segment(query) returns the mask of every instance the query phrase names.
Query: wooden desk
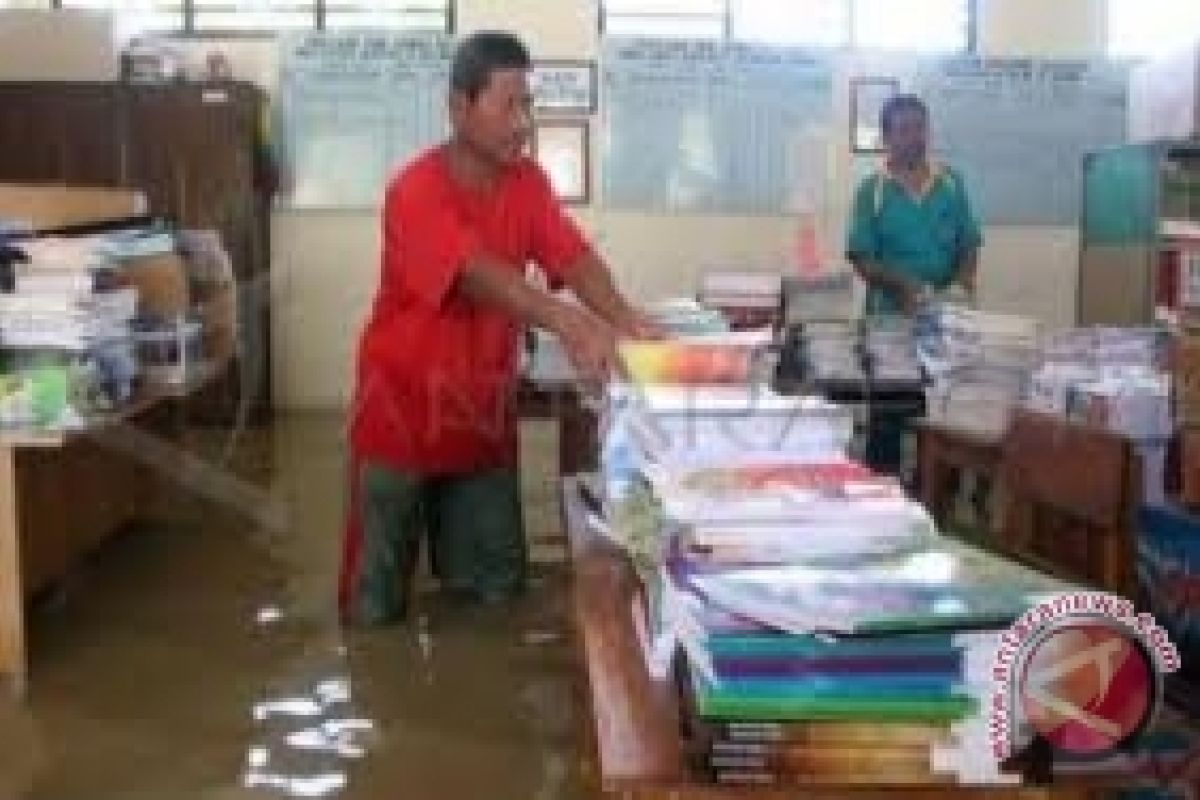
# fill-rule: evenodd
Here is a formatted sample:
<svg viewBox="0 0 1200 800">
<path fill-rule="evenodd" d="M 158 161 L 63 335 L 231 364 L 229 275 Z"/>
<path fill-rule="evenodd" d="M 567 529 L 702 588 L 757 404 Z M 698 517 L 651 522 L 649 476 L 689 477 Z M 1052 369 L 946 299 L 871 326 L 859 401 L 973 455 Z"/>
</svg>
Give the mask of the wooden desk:
<svg viewBox="0 0 1200 800">
<path fill-rule="evenodd" d="M 975 788 L 951 784 L 926 787 L 885 787 L 856 784 L 852 775 L 835 785 L 816 785 L 794 788 L 733 787 L 712 784 L 690 769 L 685 758 L 678 703 L 670 683 L 655 681 L 647 670 L 632 620 L 638 582 L 624 553 L 589 531 L 577 480 L 568 478 L 562 484 L 564 522 L 570 545 L 573 573 L 571 601 L 579 671 L 577 690 L 585 736 L 594 760 L 588 771 L 597 796 L 639 800 L 782 800 L 789 798 L 901 797 L 946 800 L 960 797 L 1003 800 L 1093 797 L 1096 790 L 1080 786 L 1044 788 L 1004 787 Z"/>
<path fill-rule="evenodd" d="M 524 377 L 518 385 L 517 396 L 518 416 L 525 418 L 551 419 L 558 423 L 559 474 L 565 476 L 594 471 L 597 467 L 597 421 L 595 413 L 586 407 L 573 383 L 568 381 L 534 381 Z"/>
<path fill-rule="evenodd" d="M 950 517 L 952 501 L 957 490 L 957 476 L 964 471 L 971 471 L 994 479 L 999 475 L 1003 452 L 1003 436 L 948 426 L 924 418 L 915 423 L 918 445 L 917 482 L 921 500 L 940 526 L 945 527 Z"/>
<path fill-rule="evenodd" d="M 121 413 L 94 420 L 85 431 L 0 432 L 0 679 L 7 678 L 18 697 L 27 689 L 28 665 L 25 608 L 30 596 L 65 575 L 78 561 L 111 534 L 141 517 L 155 502 L 156 470 L 170 470 L 170 464 L 150 466 L 131 451 L 126 425 L 173 440 L 178 431 L 177 403 L 216 374 L 214 367 L 184 386 L 143 389 Z"/>
</svg>

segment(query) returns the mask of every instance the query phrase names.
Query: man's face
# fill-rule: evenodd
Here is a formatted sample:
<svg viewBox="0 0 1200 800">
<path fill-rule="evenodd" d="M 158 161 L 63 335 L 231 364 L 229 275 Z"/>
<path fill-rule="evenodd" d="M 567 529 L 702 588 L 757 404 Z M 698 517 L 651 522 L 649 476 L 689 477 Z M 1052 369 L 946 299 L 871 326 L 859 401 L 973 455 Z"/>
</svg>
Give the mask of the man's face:
<svg viewBox="0 0 1200 800">
<path fill-rule="evenodd" d="M 485 88 L 473 99 L 462 93 L 452 93 L 450 103 L 451 120 L 457 136 L 485 158 L 499 164 L 511 163 L 525 153 L 532 129 L 532 100 L 526 69 L 494 69 Z"/>
<path fill-rule="evenodd" d="M 917 164 L 925 159 L 928 145 L 928 122 L 926 114 L 918 108 L 901 108 L 898 112 L 892 115 L 890 127 L 883 137 L 887 151 L 892 160 L 904 164 Z"/>
</svg>

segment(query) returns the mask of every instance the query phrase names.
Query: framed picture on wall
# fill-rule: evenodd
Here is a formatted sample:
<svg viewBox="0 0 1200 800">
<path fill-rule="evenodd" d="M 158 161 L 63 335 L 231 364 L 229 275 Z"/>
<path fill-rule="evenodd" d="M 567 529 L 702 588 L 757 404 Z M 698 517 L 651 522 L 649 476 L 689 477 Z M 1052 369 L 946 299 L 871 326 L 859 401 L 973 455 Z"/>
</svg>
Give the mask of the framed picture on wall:
<svg viewBox="0 0 1200 800">
<path fill-rule="evenodd" d="M 530 74 L 530 87 L 533 95 L 535 111 L 545 113 L 566 113 L 580 115 L 590 115 L 596 111 L 597 80 L 596 65 L 594 61 L 544 60 L 535 62 Z"/>
<path fill-rule="evenodd" d="M 851 109 L 850 131 L 852 152 L 862 154 L 881 153 L 884 149 L 879 122 L 880 113 L 887 100 L 899 93 L 900 88 L 899 81 L 891 78 L 875 77 L 852 78 L 850 90 Z"/>
<path fill-rule="evenodd" d="M 559 198 L 568 205 L 583 205 L 590 202 L 591 184 L 589 125 L 586 120 L 541 121 L 535 126 L 532 146 L 533 156 L 547 174 Z"/>
</svg>

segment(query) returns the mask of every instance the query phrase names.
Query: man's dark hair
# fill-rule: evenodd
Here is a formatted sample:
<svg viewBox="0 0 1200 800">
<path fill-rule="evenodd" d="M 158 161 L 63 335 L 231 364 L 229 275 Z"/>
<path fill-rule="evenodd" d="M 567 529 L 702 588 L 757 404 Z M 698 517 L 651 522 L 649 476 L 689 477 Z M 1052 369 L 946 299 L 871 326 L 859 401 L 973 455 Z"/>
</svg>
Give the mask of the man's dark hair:
<svg viewBox="0 0 1200 800">
<path fill-rule="evenodd" d="M 451 90 L 464 95 L 473 101 L 487 86 L 494 71 L 504 69 L 529 69 L 533 65 L 529 51 L 518 37 L 510 33 L 493 31 L 484 31 L 472 34 L 462 39 L 456 49 L 452 63 L 450 79 Z"/>
<path fill-rule="evenodd" d="M 922 99 L 915 95 L 909 94 L 899 94 L 888 99 L 884 104 L 880 113 L 880 129 L 886 135 L 892 127 L 895 117 L 905 111 L 914 111 L 918 112 L 928 119 L 928 108 Z"/>
</svg>

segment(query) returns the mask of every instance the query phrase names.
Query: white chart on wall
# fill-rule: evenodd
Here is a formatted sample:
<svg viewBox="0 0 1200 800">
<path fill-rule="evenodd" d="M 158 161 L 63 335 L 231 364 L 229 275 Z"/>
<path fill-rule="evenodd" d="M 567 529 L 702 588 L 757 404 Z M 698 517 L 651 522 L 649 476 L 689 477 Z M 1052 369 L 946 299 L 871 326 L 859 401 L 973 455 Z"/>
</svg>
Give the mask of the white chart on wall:
<svg viewBox="0 0 1200 800">
<path fill-rule="evenodd" d="M 445 35 L 355 31 L 293 35 L 281 41 L 281 114 L 284 152 L 289 188 L 286 199 L 293 208 L 370 208 L 380 205 L 386 183 L 393 171 L 414 155 L 444 138 L 448 131 L 446 97 L 452 41 Z"/>
<path fill-rule="evenodd" d="M 930 106 L 937 151 L 964 175 L 981 217 L 992 225 L 1074 225 L 1079 212 L 1083 155 L 1126 141 L 1127 69 L 1114 63 L 1017 59 L 865 57 L 695 41 L 619 40 L 607 44 L 603 61 L 603 201 L 610 207 L 635 210 L 783 214 L 820 208 L 828 190 L 829 147 L 850 147 L 848 142 L 830 139 L 835 81 L 861 77 L 894 78 L 904 90 L 920 94 Z"/>
<path fill-rule="evenodd" d="M 850 142 L 833 134 L 835 83 L 857 77 L 892 78 L 930 103 L 937 150 L 964 175 L 983 221 L 1003 225 L 1073 225 L 1078 217 L 1083 155 L 1126 141 L 1127 68 L 1108 62 L 960 58 L 922 61 L 892 55 L 875 61 L 850 55 L 704 41 L 608 39 L 602 52 L 599 145 L 600 202 L 610 208 L 667 212 L 775 214 L 822 211 L 829 193 L 830 165 Z M 368 208 L 379 206 L 388 177 L 400 164 L 448 134 L 445 99 L 453 40 L 446 35 L 356 31 L 291 35 L 281 41 L 281 138 L 291 190 L 285 200 L 296 208 Z"/>
<path fill-rule="evenodd" d="M 787 49 L 711 42 L 618 39 L 607 41 L 603 56 L 602 147 L 603 202 L 610 207 L 662 211 L 761 213 L 814 210 L 822 205 L 827 175 L 832 110 L 833 64 L 827 55 Z"/>
</svg>

